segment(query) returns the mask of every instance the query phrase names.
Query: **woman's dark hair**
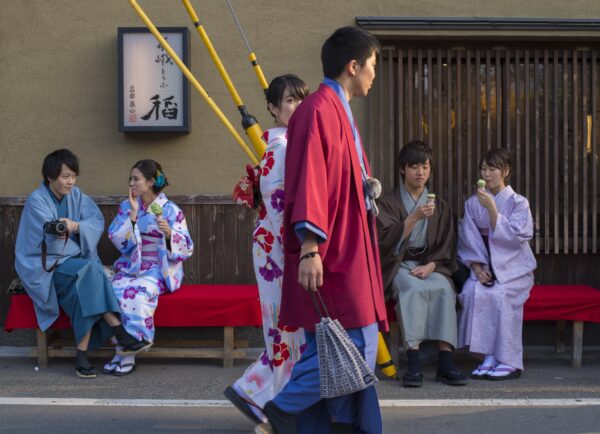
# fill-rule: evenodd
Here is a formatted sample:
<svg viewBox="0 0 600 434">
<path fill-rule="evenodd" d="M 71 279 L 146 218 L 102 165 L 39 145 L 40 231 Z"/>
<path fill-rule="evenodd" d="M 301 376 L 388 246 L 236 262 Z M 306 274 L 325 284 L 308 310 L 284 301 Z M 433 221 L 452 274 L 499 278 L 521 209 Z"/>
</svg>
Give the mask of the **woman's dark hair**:
<svg viewBox="0 0 600 434">
<path fill-rule="evenodd" d="M 138 169 L 143 175 L 146 180 L 150 180 L 154 179 L 155 181 L 154 186 L 153 184 L 152 189 L 155 194 L 159 194 L 165 187 L 169 185 L 168 181 L 160 164 L 154 160 L 150 159 L 139 160 L 130 170 Z"/>
<path fill-rule="evenodd" d="M 398 163 L 400 170 L 404 170 L 406 166 L 409 166 L 417 164 L 425 164 L 428 160 L 431 167 L 433 165 L 432 154 L 432 150 L 423 141 L 417 140 L 413 140 L 403 146 L 398 155 Z"/>
<path fill-rule="evenodd" d="M 503 148 L 495 148 L 488 151 L 482 158 L 479 164 L 479 169 L 483 165 L 484 161 L 487 166 L 496 168 L 503 172 L 506 170 L 510 170 L 512 166 L 512 160 L 511 153 L 507 150 Z"/>
<path fill-rule="evenodd" d="M 43 183 L 48 186 L 49 180 L 56 180 L 61 172 L 63 164 L 78 175 L 79 175 L 79 161 L 75 154 L 73 154 L 69 149 L 60 149 L 52 152 L 45 157 L 42 168 Z"/>
<path fill-rule="evenodd" d="M 324 76 L 331 79 L 336 79 L 342 74 L 347 64 L 355 59 L 362 67 L 373 53 L 377 54 L 380 49 L 380 43 L 373 35 L 362 29 L 354 27 L 342 27 L 337 30 L 327 39 L 322 47 L 321 58 Z"/>
<path fill-rule="evenodd" d="M 276 77 L 272 80 L 266 92 L 266 96 L 267 102 L 280 109 L 285 91 L 287 88 L 291 96 L 298 100 L 303 100 L 309 93 L 308 88 L 304 82 L 294 74 L 287 74 Z"/>
</svg>

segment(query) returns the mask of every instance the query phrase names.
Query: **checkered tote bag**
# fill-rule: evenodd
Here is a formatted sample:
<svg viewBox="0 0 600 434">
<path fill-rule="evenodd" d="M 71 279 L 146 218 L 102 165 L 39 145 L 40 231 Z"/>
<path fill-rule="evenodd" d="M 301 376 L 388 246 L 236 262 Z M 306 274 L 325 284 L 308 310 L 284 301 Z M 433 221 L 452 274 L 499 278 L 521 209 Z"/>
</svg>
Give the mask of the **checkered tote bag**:
<svg viewBox="0 0 600 434">
<path fill-rule="evenodd" d="M 330 318 L 320 294 L 317 290 L 311 293 L 314 304 L 321 319 L 315 326 L 315 330 L 318 354 L 320 378 L 320 392 L 321 398 L 333 398 L 353 393 L 364 389 L 378 381 L 375 375 L 362 356 L 359 351 L 337 319 Z"/>
</svg>

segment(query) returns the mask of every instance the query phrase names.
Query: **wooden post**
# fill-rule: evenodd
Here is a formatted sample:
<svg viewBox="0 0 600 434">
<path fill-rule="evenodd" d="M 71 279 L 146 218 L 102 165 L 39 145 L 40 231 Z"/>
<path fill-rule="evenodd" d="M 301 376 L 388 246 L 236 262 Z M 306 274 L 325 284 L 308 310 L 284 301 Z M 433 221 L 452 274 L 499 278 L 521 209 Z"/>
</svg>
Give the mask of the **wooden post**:
<svg viewBox="0 0 600 434">
<path fill-rule="evenodd" d="M 573 321 L 572 332 L 572 361 L 571 366 L 574 368 L 580 368 L 582 363 L 582 351 L 583 329 L 583 321 Z"/>
<path fill-rule="evenodd" d="M 233 361 L 234 339 L 234 327 L 230 326 L 224 326 L 223 351 L 223 368 L 229 368 L 233 367 Z"/>
<path fill-rule="evenodd" d="M 47 339 L 46 332 L 42 332 L 39 328 L 36 330 L 37 352 L 37 356 L 38 366 L 44 368 L 48 368 L 48 343 Z"/>
<path fill-rule="evenodd" d="M 566 322 L 567 321 L 563 320 L 556 321 L 555 352 L 557 354 L 564 354 L 566 350 Z"/>
</svg>

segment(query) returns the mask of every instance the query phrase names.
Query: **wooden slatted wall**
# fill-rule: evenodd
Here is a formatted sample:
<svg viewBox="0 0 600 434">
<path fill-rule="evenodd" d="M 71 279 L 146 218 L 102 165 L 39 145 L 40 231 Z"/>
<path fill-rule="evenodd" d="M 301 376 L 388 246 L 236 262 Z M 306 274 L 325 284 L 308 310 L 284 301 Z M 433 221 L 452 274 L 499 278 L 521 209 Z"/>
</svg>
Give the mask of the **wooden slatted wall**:
<svg viewBox="0 0 600 434">
<path fill-rule="evenodd" d="M 213 196 L 174 196 L 169 198 L 179 205 L 184 213 L 195 247 L 194 255 L 184 263 L 184 283 L 215 283 L 220 284 L 255 283 L 251 254 L 252 234 L 256 216 L 253 212 L 233 203 L 229 197 Z M 7 291 L 9 284 L 16 275 L 14 268 L 14 253 L 17 230 L 25 199 L 21 197 L 0 198 L 0 226 L 3 232 L 0 238 L 0 325 L 4 322 L 8 308 L 9 299 Z M 118 209 L 118 204 L 126 197 L 108 197 L 96 196 L 94 199 L 104 215 L 106 227 L 110 224 Z M 118 257 L 118 253 L 105 234 L 101 239 L 98 249 L 103 264 L 112 264 Z"/>
<path fill-rule="evenodd" d="M 377 69 L 377 79 L 369 97 L 370 129 L 367 149 L 375 174 L 381 178 L 385 191 L 392 190 L 398 181 L 396 156 L 402 144 L 412 139 L 423 139 L 434 149 L 434 169 L 429 188 L 450 202 L 458 217 L 462 216 L 464 202 L 474 191 L 478 173 L 478 162 L 486 150 L 495 147 L 505 147 L 513 153 L 513 172 L 509 181 L 515 190 L 529 199 L 536 227 L 534 243 L 535 253 L 598 253 L 599 156 L 598 131 L 600 48 L 569 45 L 517 45 L 481 44 L 457 45 L 436 43 L 432 46 L 409 44 L 383 47 Z"/>
</svg>

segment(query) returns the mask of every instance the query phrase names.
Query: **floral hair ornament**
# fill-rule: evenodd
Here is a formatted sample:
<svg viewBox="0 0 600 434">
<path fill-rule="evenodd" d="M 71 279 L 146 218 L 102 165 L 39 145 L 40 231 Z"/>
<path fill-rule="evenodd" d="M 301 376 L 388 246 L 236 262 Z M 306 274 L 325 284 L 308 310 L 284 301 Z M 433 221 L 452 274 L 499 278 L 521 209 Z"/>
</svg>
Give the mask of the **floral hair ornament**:
<svg viewBox="0 0 600 434">
<path fill-rule="evenodd" d="M 155 185 L 160 188 L 161 186 L 162 188 L 165 184 L 165 177 L 163 173 L 159 170 L 158 170 L 155 177 Z"/>
</svg>

